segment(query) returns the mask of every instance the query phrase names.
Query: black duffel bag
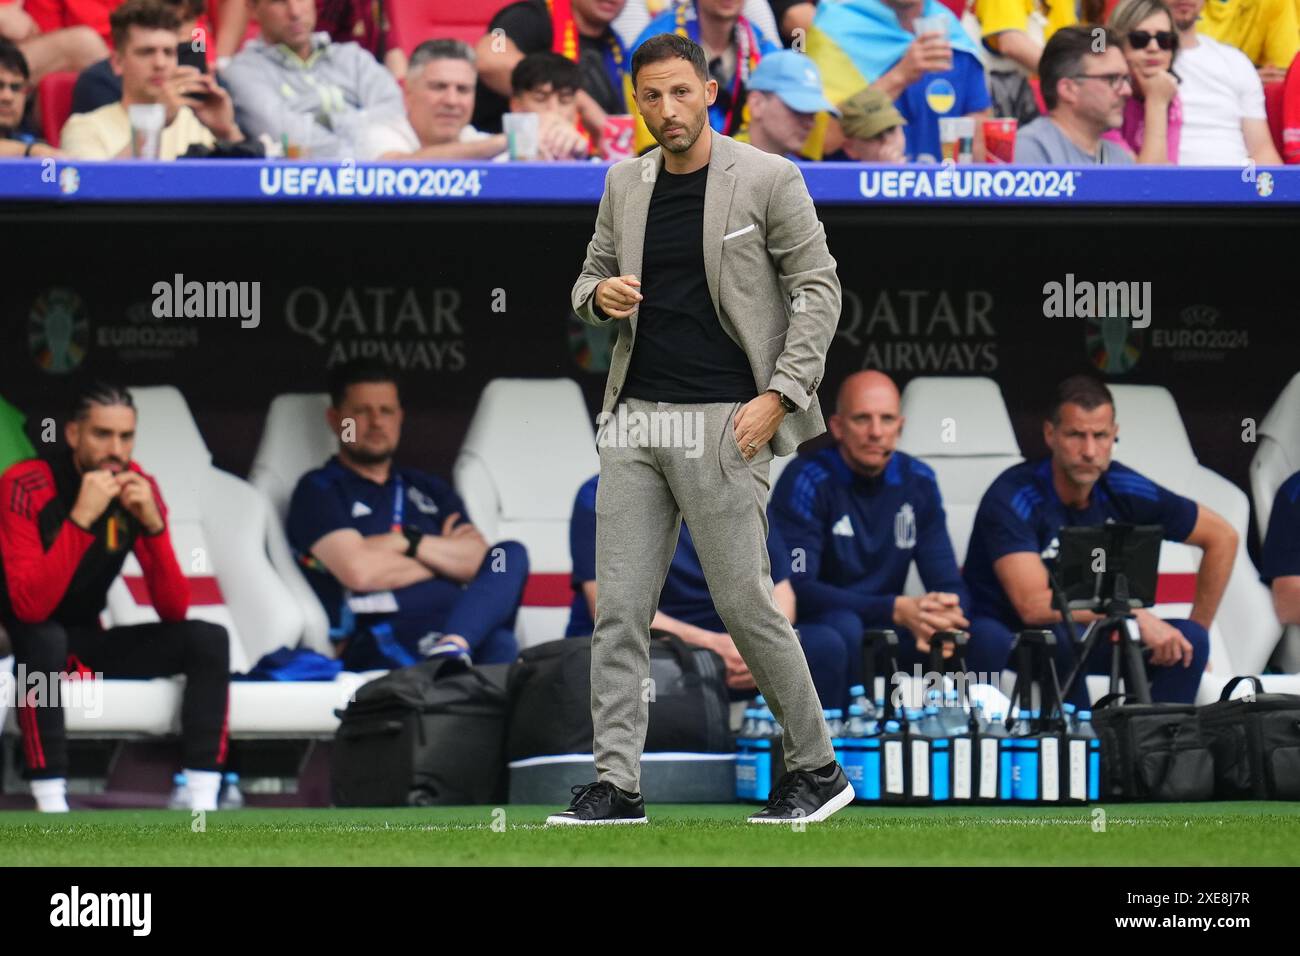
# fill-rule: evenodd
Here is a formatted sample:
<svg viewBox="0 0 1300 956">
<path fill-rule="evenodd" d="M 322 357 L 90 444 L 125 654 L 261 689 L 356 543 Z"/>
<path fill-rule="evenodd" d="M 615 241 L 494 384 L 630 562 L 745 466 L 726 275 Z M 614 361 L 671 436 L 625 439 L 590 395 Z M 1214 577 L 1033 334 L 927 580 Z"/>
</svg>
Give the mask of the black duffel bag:
<svg viewBox="0 0 1300 956">
<path fill-rule="evenodd" d="M 1102 773 L 1100 794 L 1103 798 L 1148 801 L 1187 801 L 1208 800 L 1214 796 L 1215 759 L 1201 735 L 1198 709 L 1193 705 L 1166 703 L 1140 704 L 1120 704 L 1123 694 L 1105 696 L 1094 705 L 1092 723 L 1100 742 Z"/>
<path fill-rule="evenodd" d="M 593 724 L 591 714 L 591 638 L 571 637 L 525 648 L 511 667 L 508 680 L 510 712 L 506 750 L 509 761 L 532 757 L 593 752 Z M 654 695 L 649 714 L 645 752 L 723 753 L 733 749 L 729 726 L 729 702 L 722 659 L 709 649 L 690 646 L 676 636 L 655 629 L 650 645 L 650 672 Z"/>
<path fill-rule="evenodd" d="M 417 806 L 498 803 L 505 800 L 507 778 L 503 753 L 507 708 L 506 691 L 488 676 L 489 669 L 469 667 L 459 661 L 441 657 L 398 670 L 361 686 L 346 710 L 335 712 L 342 718 L 333 743 L 331 773 L 334 806 Z"/>
<path fill-rule="evenodd" d="M 1300 800 L 1300 695 L 1265 693 L 1258 678 L 1237 676 L 1225 686 L 1219 701 L 1201 708 L 1200 716 L 1202 733 L 1214 754 L 1216 777 L 1216 796 L 1226 799 L 1261 799 Z M 1252 681 L 1255 695 L 1235 700 L 1229 698 L 1242 681 Z"/>
</svg>

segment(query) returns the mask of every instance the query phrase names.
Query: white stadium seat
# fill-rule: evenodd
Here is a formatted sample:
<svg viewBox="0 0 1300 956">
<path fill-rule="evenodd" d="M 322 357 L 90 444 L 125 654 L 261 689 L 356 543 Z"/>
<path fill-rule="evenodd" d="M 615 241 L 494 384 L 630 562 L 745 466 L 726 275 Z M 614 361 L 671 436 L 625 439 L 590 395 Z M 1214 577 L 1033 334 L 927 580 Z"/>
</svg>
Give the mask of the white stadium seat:
<svg viewBox="0 0 1300 956">
<path fill-rule="evenodd" d="M 897 449 L 925 462 L 934 470 L 945 510 L 949 535 L 959 567 L 963 567 L 977 511 L 985 491 L 1002 472 L 1024 460 L 1000 389 L 994 380 L 984 377 L 941 377 L 923 376 L 912 379 L 902 392 L 901 407 L 904 422 Z M 910 568 L 904 592 L 913 595 L 925 592 L 915 564 Z M 1015 672 L 1005 671 L 1001 677 L 1004 691 L 1014 685 Z"/>
<path fill-rule="evenodd" d="M 1279 395 L 1256 431 L 1257 448 L 1250 466 L 1250 483 L 1261 544 L 1266 534 L 1275 496 L 1282 483 L 1293 474 L 1300 471 L 1300 373 L 1296 373 Z M 1276 662 L 1287 670 L 1300 670 L 1300 625 L 1289 626 L 1275 656 Z"/>
<path fill-rule="evenodd" d="M 275 519 L 263 496 L 245 481 L 212 467 L 210 455 L 181 393 L 172 387 L 132 388 L 139 416 L 135 457 L 157 480 L 169 510 L 170 533 L 181 568 L 189 578 L 191 593 L 190 617 L 222 623 L 231 633 L 231 672 L 244 672 L 264 654 L 284 646 L 297 646 L 304 630 L 299 605 L 267 558 L 268 527 Z M 233 736 L 329 735 L 338 724 L 333 712 L 354 690 L 358 675 L 346 675 L 333 682 L 305 682 L 291 686 L 280 682 L 236 682 L 231 685 L 230 731 Z M 178 729 L 179 685 L 175 679 L 148 681 L 103 681 L 104 716 L 90 720 L 81 708 L 68 708 L 68 731 L 87 734 L 167 733 Z M 111 626 L 157 620 L 133 555 L 110 590 L 105 622 Z"/>
<path fill-rule="evenodd" d="M 783 456 L 774 457 L 769 466 L 769 488 L 767 498 L 769 503 L 777 483 L 786 467 L 797 457 L 797 454 L 791 454 Z"/>
<path fill-rule="evenodd" d="M 1236 674 L 1261 674 L 1281 632 L 1270 597 L 1245 549 L 1249 526 L 1249 503 L 1244 493 L 1231 482 L 1198 463 L 1172 394 L 1161 386 L 1111 385 L 1120 431 L 1113 457 L 1169 489 L 1203 504 L 1222 515 L 1237 532 L 1239 539 L 1236 561 L 1211 632 L 1210 668 L 1204 676 L 1197 699 L 1200 704 L 1216 699 L 1226 682 Z M 1166 542 L 1160 552 L 1160 586 L 1155 611 L 1165 617 L 1184 617 L 1189 613 L 1194 592 L 1194 576 L 1202 552 L 1190 546 Z M 1300 675 L 1274 675 L 1262 678 L 1268 691 L 1300 692 Z"/>
<path fill-rule="evenodd" d="M 324 418 L 330 397 L 324 393 L 291 393 L 277 396 L 270 405 L 260 441 L 250 472 L 249 481 L 265 498 L 275 519 L 267 523 L 266 549 L 271 562 L 296 601 L 304 621 L 302 640 L 304 646 L 331 657 L 334 653 L 329 639 L 328 616 L 292 554 L 284 528 L 293 491 L 303 474 L 322 465 L 338 451 L 338 440 Z"/>
<path fill-rule="evenodd" d="M 1296 373 L 1282 391 L 1257 429 L 1257 448 L 1250 466 L 1250 481 L 1256 512 L 1258 532 L 1262 541 L 1267 529 L 1273 500 L 1280 485 L 1293 474 L 1300 471 L 1300 373 Z"/>
<path fill-rule="evenodd" d="M 920 377 L 912 379 L 902 393 L 902 413 L 905 419 L 898 449 L 925 462 L 935 471 L 946 512 L 949 533 L 959 565 L 964 563 L 975 516 L 985 491 L 997 476 L 1023 459 L 1000 389 L 992 379 L 980 377 Z"/>
<path fill-rule="evenodd" d="M 598 471 L 599 463 L 592 422 L 579 385 L 570 379 L 495 379 L 483 391 L 453 470 L 454 485 L 465 502 L 470 518 L 489 541 L 517 540 L 527 547 L 531 573 L 515 630 L 521 647 L 563 637 L 571 604 L 569 526 L 577 489 Z"/>
</svg>

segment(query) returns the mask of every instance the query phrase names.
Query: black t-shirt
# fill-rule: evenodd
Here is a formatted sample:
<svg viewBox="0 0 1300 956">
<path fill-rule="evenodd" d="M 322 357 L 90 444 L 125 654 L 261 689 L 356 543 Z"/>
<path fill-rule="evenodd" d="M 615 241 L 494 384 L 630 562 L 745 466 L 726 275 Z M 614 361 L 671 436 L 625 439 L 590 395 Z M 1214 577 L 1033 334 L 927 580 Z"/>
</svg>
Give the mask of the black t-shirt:
<svg viewBox="0 0 1300 956">
<path fill-rule="evenodd" d="M 503 8 L 489 21 L 488 32 L 499 28 L 525 54 L 550 50 L 553 42 L 552 22 L 544 0 L 522 0 Z M 615 36 L 610 28 L 599 37 L 589 37 L 579 33 L 579 65 L 582 75 L 582 87 L 607 113 L 622 114 L 628 112 L 622 89 L 616 86 L 606 66 L 611 39 Z M 471 123 L 478 130 L 495 133 L 502 131 L 502 115 L 508 110 L 509 101 L 486 86 L 481 80 L 477 82 L 475 108 Z M 624 58 L 625 66 L 630 66 L 630 59 Z"/>
<path fill-rule="evenodd" d="M 636 340 L 622 394 L 644 400 L 683 403 L 750 401 L 757 393 L 754 377 L 744 350 L 723 330 L 710 297 L 703 258 L 703 221 L 708 165 L 694 172 L 680 175 L 663 170 L 656 180 L 646 223 L 640 291 L 643 296 L 638 315 Z"/>
<path fill-rule="evenodd" d="M 122 96 L 122 80 L 112 70 L 109 59 L 105 58 L 81 71 L 74 86 L 72 104 L 72 113 L 87 113 L 120 100 Z"/>
</svg>

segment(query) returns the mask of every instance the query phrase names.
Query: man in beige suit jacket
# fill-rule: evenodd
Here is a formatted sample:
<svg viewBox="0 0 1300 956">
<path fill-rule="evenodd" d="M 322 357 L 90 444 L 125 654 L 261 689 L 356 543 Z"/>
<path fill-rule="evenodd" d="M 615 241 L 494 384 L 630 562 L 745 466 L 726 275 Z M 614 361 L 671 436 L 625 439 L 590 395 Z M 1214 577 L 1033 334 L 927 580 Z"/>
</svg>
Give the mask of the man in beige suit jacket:
<svg viewBox="0 0 1300 956">
<path fill-rule="evenodd" d="M 631 62 L 638 107 L 660 147 L 611 167 L 581 274 L 572 290 L 573 309 L 590 325 L 619 324 L 597 437 L 601 466 L 597 497 L 597 592 L 592 654 L 592 704 L 597 782 L 576 789 L 570 809 L 547 819 L 552 824 L 645 823 L 639 766 L 653 690 L 649 677 L 649 628 L 684 518 L 693 536 L 716 608 L 783 730 L 785 774 L 752 822 L 817 822 L 853 800 L 853 791 L 837 763 L 798 637 L 773 600 L 765 509 L 770 461 L 826 430 L 816 393 L 841 309 L 841 288 L 817 213 L 796 165 L 710 130 L 707 111 L 717 92 L 701 48 L 687 38 L 663 33 L 641 44 Z"/>
</svg>

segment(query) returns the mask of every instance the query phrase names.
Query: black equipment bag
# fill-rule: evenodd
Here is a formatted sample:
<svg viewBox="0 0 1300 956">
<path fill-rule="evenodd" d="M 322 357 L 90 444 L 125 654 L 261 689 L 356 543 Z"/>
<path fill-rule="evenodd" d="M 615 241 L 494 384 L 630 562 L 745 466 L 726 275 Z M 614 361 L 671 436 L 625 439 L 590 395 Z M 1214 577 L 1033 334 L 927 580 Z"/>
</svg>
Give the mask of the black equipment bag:
<svg viewBox="0 0 1300 956">
<path fill-rule="evenodd" d="M 1202 733 L 1215 756 L 1216 796 L 1222 798 L 1300 800 L 1300 695 L 1264 693 L 1262 683 L 1255 677 L 1237 676 L 1225 686 L 1219 701 L 1201 708 L 1200 715 Z M 1231 695 L 1240 683 L 1248 680 L 1254 685 L 1254 696 L 1232 701 Z"/>
<path fill-rule="evenodd" d="M 594 732 L 591 711 L 591 638 L 571 637 L 525 648 L 511 667 L 507 685 L 510 707 L 506 752 L 509 761 L 538 756 L 592 753 Z M 653 690 L 644 752 L 724 753 L 733 749 L 729 723 L 729 702 L 723 661 L 714 651 L 689 645 L 676 636 L 654 629 L 650 646 L 650 673 L 652 688 L 628 690 L 637 694 Z"/>
<path fill-rule="evenodd" d="M 1099 739 L 1102 763 L 1100 798 L 1152 801 L 1193 801 L 1210 799 L 1214 795 L 1215 761 L 1201 734 L 1198 710 L 1194 705 L 1166 703 L 1140 704 L 1118 704 L 1125 695 L 1113 694 L 1102 698 L 1094 705 L 1092 723 Z"/>
<path fill-rule="evenodd" d="M 459 660 L 438 658 L 397 670 L 360 687 L 345 711 L 335 711 L 341 719 L 332 750 L 332 799 L 335 806 L 418 806 L 498 803 L 505 800 L 506 772 L 503 752 L 507 709 L 506 691 L 488 677 L 488 668 L 469 667 Z"/>
</svg>

